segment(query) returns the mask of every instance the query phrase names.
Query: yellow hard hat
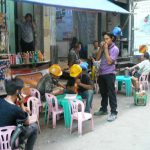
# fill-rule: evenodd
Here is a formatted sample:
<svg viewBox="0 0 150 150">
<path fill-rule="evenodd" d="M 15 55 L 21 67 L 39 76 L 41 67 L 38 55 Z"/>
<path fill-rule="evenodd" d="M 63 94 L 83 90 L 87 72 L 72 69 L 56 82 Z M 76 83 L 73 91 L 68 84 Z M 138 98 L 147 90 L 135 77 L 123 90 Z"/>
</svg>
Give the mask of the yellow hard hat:
<svg viewBox="0 0 150 150">
<path fill-rule="evenodd" d="M 82 68 L 79 66 L 81 65 L 75 64 L 71 66 L 70 69 L 70 76 L 72 77 L 76 77 L 82 72 Z"/>
<path fill-rule="evenodd" d="M 54 75 L 59 77 L 60 76 L 62 75 L 62 71 L 61 67 L 57 64 L 53 64 L 49 69 L 49 72 Z"/>
</svg>

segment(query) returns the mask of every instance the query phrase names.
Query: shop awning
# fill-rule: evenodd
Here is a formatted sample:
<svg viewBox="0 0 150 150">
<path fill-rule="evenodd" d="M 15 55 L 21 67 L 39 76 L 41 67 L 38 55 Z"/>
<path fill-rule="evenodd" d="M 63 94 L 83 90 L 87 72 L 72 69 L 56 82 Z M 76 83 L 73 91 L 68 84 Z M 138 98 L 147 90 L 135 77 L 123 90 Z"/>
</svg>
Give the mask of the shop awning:
<svg viewBox="0 0 150 150">
<path fill-rule="evenodd" d="M 14 1 L 25 2 L 29 2 L 42 4 L 47 5 L 58 7 L 63 7 L 80 9 L 96 11 L 102 11 L 115 12 L 119 13 L 128 14 L 129 12 L 121 7 L 107 0 L 16 0 Z"/>
</svg>

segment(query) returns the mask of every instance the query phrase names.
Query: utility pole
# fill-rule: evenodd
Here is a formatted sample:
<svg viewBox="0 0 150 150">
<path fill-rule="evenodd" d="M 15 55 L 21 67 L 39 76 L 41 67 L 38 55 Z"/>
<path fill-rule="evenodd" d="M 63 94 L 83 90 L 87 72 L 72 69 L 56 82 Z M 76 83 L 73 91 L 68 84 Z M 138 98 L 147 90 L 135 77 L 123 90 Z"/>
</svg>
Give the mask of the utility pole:
<svg viewBox="0 0 150 150">
<path fill-rule="evenodd" d="M 129 0 L 129 11 L 131 14 L 129 14 L 129 28 L 128 41 L 128 54 L 131 55 L 132 48 L 132 12 L 133 0 Z"/>
<path fill-rule="evenodd" d="M 134 10 L 136 6 L 136 4 L 134 7 L 134 0 L 129 0 L 129 13 L 130 11 L 129 18 L 129 27 L 128 42 L 128 54 L 131 55 L 133 54 L 134 40 L 133 28 L 134 24 Z"/>
</svg>

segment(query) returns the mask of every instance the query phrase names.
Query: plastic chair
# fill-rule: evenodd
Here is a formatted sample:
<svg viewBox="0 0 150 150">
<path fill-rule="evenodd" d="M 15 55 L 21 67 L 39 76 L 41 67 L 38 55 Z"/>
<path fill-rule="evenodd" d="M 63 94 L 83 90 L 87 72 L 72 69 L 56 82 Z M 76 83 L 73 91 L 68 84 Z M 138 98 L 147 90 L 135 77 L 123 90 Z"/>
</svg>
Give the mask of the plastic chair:
<svg viewBox="0 0 150 150">
<path fill-rule="evenodd" d="M 48 114 L 48 103 L 46 101 L 44 108 L 44 124 L 46 125 L 47 124 Z"/>
<path fill-rule="evenodd" d="M 39 128 L 39 132 L 41 132 L 40 128 L 39 119 L 39 112 L 38 105 L 39 107 L 38 103 L 38 99 L 35 97 L 29 97 L 28 102 L 27 100 L 27 105 L 28 109 L 32 112 L 31 113 L 29 116 L 29 124 L 36 123 L 37 123 Z"/>
<path fill-rule="evenodd" d="M 149 91 L 149 81 L 148 83 L 149 74 L 145 75 L 142 74 L 139 79 L 139 85 L 142 85 L 142 90 L 146 90 L 146 87 Z"/>
<path fill-rule="evenodd" d="M 33 88 L 30 88 L 31 96 L 35 96 L 38 100 L 39 109 L 41 112 L 41 109 L 40 109 L 42 106 L 41 97 L 40 93 L 37 89 Z"/>
<path fill-rule="evenodd" d="M 47 121 L 47 125 L 49 122 L 49 118 L 52 112 L 53 126 L 54 129 L 56 126 L 56 122 L 57 116 L 59 120 L 59 115 L 63 113 L 63 109 L 59 106 L 58 105 L 57 99 L 56 96 L 53 95 L 48 93 L 45 93 L 46 100 L 48 104 L 48 110 Z M 54 104 L 53 106 L 53 102 L 54 100 Z"/>
<path fill-rule="evenodd" d="M 7 126 L 3 127 L 0 127 L 0 150 L 12 150 L 10 143 L 11 139 L 11 136 L 13 132 L 16 128 L 16 126 Z M 14 150 L 18 150 L 20 149 L 16 149 Z"/>
<path fill-rule="evenodd" d="M 70 101 L 71 107 L 71 111 L 72 113 L 71 118 L 72 116 L 71 120 L 70 133 L 72 133 L 73 121 L 76 120 L 78 121 L 78 134 L 82 135 L 82 123 L 85 121 L 90 119 L 91 121 L 91 129 L 93 130 L 94 125 L 93 121 L 93 117 L 91 113 L 88 113 L 84 112 L 84 103 L 82 101 L 78 100 L 72 100 Z M 79 109 L 80 107 L 81 111 Z"/>
</svg>

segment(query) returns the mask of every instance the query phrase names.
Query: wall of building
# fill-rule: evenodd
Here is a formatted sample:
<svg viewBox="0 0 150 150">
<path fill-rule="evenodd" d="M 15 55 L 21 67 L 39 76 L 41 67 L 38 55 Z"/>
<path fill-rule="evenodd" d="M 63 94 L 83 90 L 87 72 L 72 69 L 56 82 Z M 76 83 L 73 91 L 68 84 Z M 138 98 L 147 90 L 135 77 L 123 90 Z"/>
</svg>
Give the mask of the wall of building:
<svg viewBox="0 0 150 150">
<path fill-rule="evenodd" d="M 13 1 L 7 0 L 6 3 L 6 20 L 8 31 L 8 37 L 9 45 L 9 49 L 11 53 L 15 53 L 15 37 L 14 39 L 15 35 L 15 29 L 14 14 L 14 8 L 15 6 Z M 3 9 L 5 9 L 4 7 Z"/>
<path fill-rule="evenodd" d="M 124 38 L 127 40 L 121 43 L 118 41 L 117 43 L 118 47 L 122 50 L 122 54 L 128 55 L 127 49 L 128 51 L 128 46 L 129 38 L 128 40 L 129 30 L 129 15 L 117 13 L 105 12 L 101 12 L 103 13 L 99 13 L 99 18 L 98 22 L 99 24 L 98 26 L 99 40 L 103 40 L 102 39 L 101 33 L 104 31 L 109 31 L 111 32 L 114 27 L 118 25 L 120 25 L 122 29 L 123 33 L 123 38 Z M 117 5 L 118 5 L 123 8 L 127 10 L 129 10 L 129 2 L 127 1 L 116 1 L 112 0 L 112 2 L 113 2 Z"/>
<path fill-rule="evenodd" d="M 44 51 L 43 46 L 44 48 L 44 44 L 43 33 L 44 35 L 43 31 L 44 33 L 43 28 L 43 6 L 39 5 L 34 5 L 34 11 L 33 9 L 34 13 L 34 19 L 36 23 L 36 27 L 35 42 L 35 49 L 37 50 L 41 50 L 42 52 Z"/>
<path fill-rule="evenodd" d="M 46 60 L 50 60 L 54 63 L 58 62 L 57 61 L 58 53 L 57 55 L 56 42 L 56 34 L 55 36 L 56 32 L 56 9 L 53 7 L 44 6 L 43 9 L 43 26 L 44 30 L 43 34 L 44 42 L 44 56 Z"/>
<path fill-rule="evenodd" d="M 107 23 L 106 28 L 107 26 L 107 31 L 111 32 L 114 27 L 120 25 L 120 14 L 118 13 L 107 13 L 106 19 Z"/>
</svg>

